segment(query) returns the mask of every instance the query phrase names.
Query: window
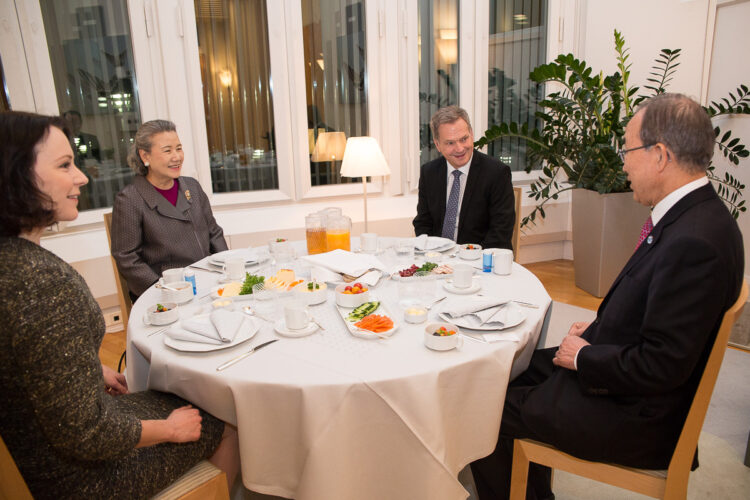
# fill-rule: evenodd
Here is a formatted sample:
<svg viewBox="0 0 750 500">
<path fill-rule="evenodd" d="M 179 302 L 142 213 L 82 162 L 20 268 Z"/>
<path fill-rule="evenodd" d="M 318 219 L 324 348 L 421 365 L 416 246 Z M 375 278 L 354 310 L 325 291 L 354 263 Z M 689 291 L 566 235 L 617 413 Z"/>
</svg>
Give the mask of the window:
<svg viewBox="0 0 750 500">
<path fill-rule="evenodd" d="M 137 129 L 141 122 L 126 0 L 99 0 L 87 2 L 62 2 L 54 0 L 41 0 L 40 2 L 59 111 L 67 120 L 73 136 L 71 145 L 75 154 L 75 162 L 88 178 L 90 183 L 82 190 L 78 209 L 85 210 L 111 206 L 115 195 L 132 180 L 133 173 L 127 165 L 127 154 Z"/>
<path fill-rule="evenodd" d="M 347 137 L 368 135 L 367 68 L 364 1 L 346 0 L 335 2 L 324 0 L 302 0 L 302 14 L 307 113 L 307 128 L 310 158 L 310 181 L 312 186 L 358 182 L 362 179 L 343 178 L 340 175 L 341 162 Z"/>
<path fill-rule="evenodd" d="M 418 31 L 419 91 L 419 138 L 420 150 L 419 163 L 423 164 L 440 156 L 434 144 L 429 123 L 431 117 L 439 108 L 458 104 L 459 89 L 458 36 L 458 0 L 420 0 L 418 7 L 419 26 Z"/>
<path fill-rule="evenodd" d="M 262 0 L 195 0 L 195 6 L 203 96 L 210 162 L 212 188 L 214 193 L 279 189 L 279 185 L 271 79 L 271 67 L 268 43 L 266 1 Z"/>
<path fill-rule="evenodd" d="M 490 0 L 488 56 L 489 60 L 488 91 L 488 127 L 504 122 L 512 121 L 520 124 L 527 123 L 531 128 L 539 126 L 535 114 L 538 109 L 537 102 L 542 96 L 542 89 L 528 79 L 529 73 L 537 66 L 546 62 L 547 30 L 547 0 Z M 526 150 L 524 141 L 513 138 L 503 138 L 488 145 L 488 154 L 497 158 L 515 171 L 522 170 L 526 167 Z"/>
</svg>

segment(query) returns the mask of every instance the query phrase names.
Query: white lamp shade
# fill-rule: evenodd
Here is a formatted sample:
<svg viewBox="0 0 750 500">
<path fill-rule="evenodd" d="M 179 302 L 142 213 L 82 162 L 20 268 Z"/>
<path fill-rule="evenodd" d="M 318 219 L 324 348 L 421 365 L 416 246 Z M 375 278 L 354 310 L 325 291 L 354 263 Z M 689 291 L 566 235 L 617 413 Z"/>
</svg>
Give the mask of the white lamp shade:
<svg viewBox="0 0 750 500">
<path fill-rule="evenodd" d="M 318 136 L 311 158 L 311 162 L 323 162 L 341 160 L 344 155 L 346 144 L 346 137 L 344 132 L 321 132 Z"/>
<path fill-rule="evenodd" d="M 390 175 L 390 170 L 383 154 L 375 138 L 369 137 L 350 137 L 347 142 L 340 173 L 342 177 L 354 177 L 377 176 Z"/>
</svg>

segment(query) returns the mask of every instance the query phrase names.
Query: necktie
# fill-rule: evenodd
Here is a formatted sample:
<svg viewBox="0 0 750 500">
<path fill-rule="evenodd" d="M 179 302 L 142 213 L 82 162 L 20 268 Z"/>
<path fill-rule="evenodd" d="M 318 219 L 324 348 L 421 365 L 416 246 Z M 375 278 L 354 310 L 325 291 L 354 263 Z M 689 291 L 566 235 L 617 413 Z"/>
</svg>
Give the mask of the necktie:
<svg viewBox="0 0 750 500">
<path fill-rule="evenodd" d="M 446 207 L 446 211 L 442 228 L 442 237 L 454 240 L 454 236 L 456 224 L 456 220 L 458 209 L 460 190 L 460 177 L 462 173 L 458 170 L 454 170 L 452 174 L 454 178 Z"/>
<path fill-rule="evenodd" d="M 638 249 L 641 244 L 647 237 L 653 229 L 653 225 L 652 220 L 650 215 L 644 223 L 641 229 L 640 235 L 638 243 L 635 248 Z"/>
</svg>

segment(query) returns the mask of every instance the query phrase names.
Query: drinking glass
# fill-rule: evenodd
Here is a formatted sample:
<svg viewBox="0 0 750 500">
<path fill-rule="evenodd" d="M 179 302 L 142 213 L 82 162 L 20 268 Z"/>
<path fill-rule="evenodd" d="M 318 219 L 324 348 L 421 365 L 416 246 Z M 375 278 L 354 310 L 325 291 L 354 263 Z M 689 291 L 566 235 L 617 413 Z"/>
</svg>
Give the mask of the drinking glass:
<svg viewBox="0 0 750 500">
<path fill-rule="evenodd" d="M 307 248 L 309 256 L 310 255 L 327 252 L 327 239 L 325 221 L 327 219 L 319 214 L 310 214 L 305 217 L 306 237 Z"/>
<path fill-rule="evenodd" d="M 410 242 L 398 242 L 394 248 L 396 258 L 399 263 L 407 266 L 412 264 L 414 259 L 414 245 Z"/>
<path fill-rule="evenodd" d="M 349 251 L 351 247 L 350 241 L 351 221 L 349 217 L 341 215 L 343 216 L 329 216 L 327 220 L 326 231 L 327 250 L 341 249 Z"/>
</svg>

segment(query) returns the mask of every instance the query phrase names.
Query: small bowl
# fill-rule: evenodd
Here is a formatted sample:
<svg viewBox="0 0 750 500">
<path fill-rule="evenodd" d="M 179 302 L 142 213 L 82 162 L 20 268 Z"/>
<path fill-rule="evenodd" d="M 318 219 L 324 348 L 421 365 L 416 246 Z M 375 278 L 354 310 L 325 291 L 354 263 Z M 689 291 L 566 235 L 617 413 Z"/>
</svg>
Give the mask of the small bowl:
<svg viewBox="0 0 750 500">
<path fill-rule="evenodd" d="M 308 305 L 314 305 L 322 303 L 327 300 L 328 289 L 326 283 L 317 282 L 318 288 L 310 291 L 307 285 L 311 282 L 305 281 L 294 288 L 295 293 L 306 301 Z"/>
<path fill-rule="evenodd" d="M 450 350 L 462 346 L 463 340 L 460 335 L 460 330 L 456 325 L 448 323 L 431 323 L 426 326 L 424 334 L 424 342 L 427 347 L 433 350 L 442 351 Z M 448 330 L 452 330 L 456 332 L 448 336 L 437 336 L 433 334 L 441 327 L 444 327 Z"/>
<path fill-rule="evenodd" d="M 424 322 L 427 318 L 427 309 L 421 305 L 415 304 L 407 307 L 404 311 L 404 320 L 409 323 L 413 323 L 415 324 Z"/>
<path fill-rule="evenodd" d="M 335 296 L 336 302 L 340 307 L 354 308 L 370 300 L 370 294 L 369 290 L 356 294 L 345 294 L 343 293 L 346 287 L 352 285 L 348 284 L 340 284 L 335 289 Z"/>
<path fill-rule="evenodd" d="M 459 257 L 466 260 L 472 260 L 480 258 L 482 253 L 482 247 L 477 244 L 462 244 L 459 250 Z"/>
<path fill-rule="evenodd" d="M 185 281 L 178 281 L 174 282 L 168 283 L 164 285 L 176 290 L 162 288 L 162 297 L 165 302 L 174 302 L 178 304 L 182 304 L 193 299 L 193 294 L 192 283 Z"/>
<path fill-rule="evenodd" d="M 167 308 L 167 311 L 161 312 L 156 311 L 158 304 L 154 304 L 147 309 L 147 317 L 149 324 L 157 326 L 171 324 L 179 318 L 179 314 L 176 303 L 172 302 L 162 302 L 161 305 Z"/>
<path fill-rule="evenodd" d="M 427 262 L 432 262 L 437 264 L 441 263 L 443 258 L 443 254 L 439 252 L 435 251 L 426 251 L 423 256 L 424 256 L 424 260 Z"/>
</svg>

